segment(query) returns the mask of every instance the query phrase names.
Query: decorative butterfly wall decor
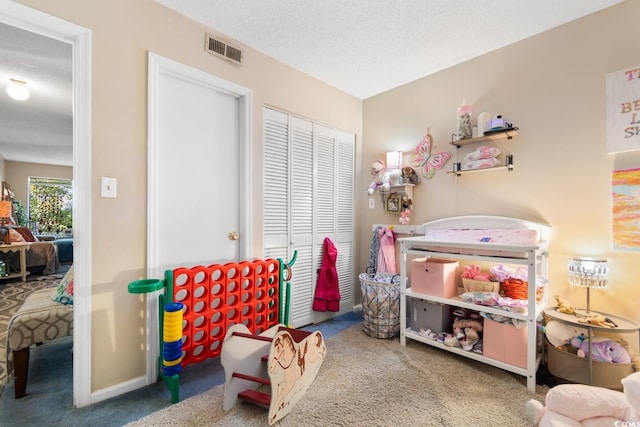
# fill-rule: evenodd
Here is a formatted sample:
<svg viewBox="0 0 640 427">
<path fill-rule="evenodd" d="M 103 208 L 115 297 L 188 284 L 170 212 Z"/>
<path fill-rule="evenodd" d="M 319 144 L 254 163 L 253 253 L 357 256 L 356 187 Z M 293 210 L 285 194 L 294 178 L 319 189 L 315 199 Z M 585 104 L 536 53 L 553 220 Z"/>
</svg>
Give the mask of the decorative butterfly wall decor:
<svg viewBox="0 0 640 427">
<path fill-rule="evenodd" d="M 414 168 L 419 169 L 421 173 L 425 178 L 430 179 L 435 173 L 437 169 L 441 169 L 452 156 L 447 152 L 440 152 L 435 154 L 431 154 L 431 138 L 429 129 L 427 129 L 427 133 L 417 146 L 415 153 L 411 154 L 409 161 Z"/>
</svg>

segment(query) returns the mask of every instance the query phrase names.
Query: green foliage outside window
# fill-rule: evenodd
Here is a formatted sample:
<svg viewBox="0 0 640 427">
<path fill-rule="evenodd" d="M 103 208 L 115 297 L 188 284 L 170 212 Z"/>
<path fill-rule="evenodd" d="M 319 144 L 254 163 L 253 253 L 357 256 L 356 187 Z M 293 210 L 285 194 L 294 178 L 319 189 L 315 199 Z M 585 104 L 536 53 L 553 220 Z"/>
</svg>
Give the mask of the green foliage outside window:
<svg viewBox="0 0 640 427">
<path fill-rule="evenodd" d="M 67 229 L 72 228 L 72 189 L 71 180 L 55 178 L 43 178 L 29 177 L 29 216 L 31 221 L 37 222 L 37 229 L 38 233 L 45 233 L 58 234 Z"/>
<path fill-rule="evenodd" d="M 27 226 L 28 224 L 28 218 L 26 210 L 23 204 L 18 200 L 14 200 L 13 204 L 15 210 L 16 220 L 19 226 Z"/>
</svg>

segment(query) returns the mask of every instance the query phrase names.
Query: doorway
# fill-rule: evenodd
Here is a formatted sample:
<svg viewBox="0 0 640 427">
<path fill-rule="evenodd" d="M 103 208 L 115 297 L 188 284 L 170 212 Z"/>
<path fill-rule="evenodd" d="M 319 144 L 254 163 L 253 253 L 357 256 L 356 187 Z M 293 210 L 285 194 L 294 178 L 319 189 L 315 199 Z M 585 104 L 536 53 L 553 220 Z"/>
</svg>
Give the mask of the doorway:
<svg viewBox="0 0 640 427">
<path fill-rule="evenodd" d="M 83 407 L 92 404 L 91 393 L 91 280 L 92 275 L 91 260 L 91 234 L 92 230 L 91 209 L 91 151 L 92 147 L 91 128 L 91 31 L 82 27 L 11 1 L 2 1 L 0 12 L 0 22 L 35 33 L 71 44 L 72 50 L 73 84 L 73 178 L 74 186 L 73 217 L 75 245 L 77 253 L 74 257 L 75 294 L 74 299 L 74 331 L 73 384 L 73 402 L 76 407 Z"/>
<path fill-rule="evenodd" d="M 147 277 L 164 277 L 164 272 L 169 269 L 238 261 L 247 257 L 251 246 L 250 208 L 249 198 L 251 193 L 249 173 L 251 118 L 251 91 L 247 88 L 153 53 L 149 53 L 148 78 L 148 166 Z M 147 297 L 147 384 L 157 381 L 158 321 L 158 307 L 157 294 Z M 177 174 L 176 164 L 181 166 Z"/>
</svg>

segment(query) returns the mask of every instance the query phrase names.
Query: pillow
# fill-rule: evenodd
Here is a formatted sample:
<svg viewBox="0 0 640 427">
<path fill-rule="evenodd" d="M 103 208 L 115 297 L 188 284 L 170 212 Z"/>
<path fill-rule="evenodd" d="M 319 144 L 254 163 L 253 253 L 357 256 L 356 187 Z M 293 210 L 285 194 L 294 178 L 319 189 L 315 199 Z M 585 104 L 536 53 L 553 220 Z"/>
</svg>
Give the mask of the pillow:
<svg viewBox="0 0 640 427">
<path fill-rule="evenodd" d="M 590 418 L 603 417 L 614 417 L 620 420 L 626 420 L 633 416 L 633 410 L 630 405 L 624 394 L 614 390 L 581 384 L 563 384 L 558 386 L 551 388 L 545 397 L 546 409 L 560 414 L 581 422 Z"/>
<path fill-rule="evenodd" d="M 17 231 L 13 228 L 8 228 L 9 234 L 10 242 L 25 242 L 25 238 Z"/>
<path fill-rule="evenodd" d="M 39 240 L 32 234 L 31 230 L 27 227 L 21 226 L 23 227 L 16 227 L 15 230 L 16 231 L 24 238 L 24 241 L 29 242 L 35 242 Z"/>
<path fill-rule="evenodd" d="M 52 299 L 57 302 L 67 305 L 73 305 L 74 281 L 73 264 L 60 282 L 55 292 L 52 296 Z"/>
</svg>

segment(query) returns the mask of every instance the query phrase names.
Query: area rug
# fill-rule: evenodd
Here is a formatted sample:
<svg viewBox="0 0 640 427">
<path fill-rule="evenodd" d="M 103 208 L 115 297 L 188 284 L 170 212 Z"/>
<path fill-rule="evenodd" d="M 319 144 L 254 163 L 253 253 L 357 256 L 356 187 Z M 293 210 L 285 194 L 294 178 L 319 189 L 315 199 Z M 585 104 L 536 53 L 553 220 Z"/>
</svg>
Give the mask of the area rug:
<svg viewBox="0 0 640 427">
<path fill-rule="evenodd" d="M 6 355 L 6 337 L 8 324 L 12 316 L 22 305 L 28 295 L 37 290 L 45 288 L 53 288 L 59 283 L 65 272 L 46 276 L 28 276 L 26 282 L 4 282 L 0 283 L 0 394 L 7 379 L 6 364 L 5 353 Z"/>
<path fill-rule="evenodd" d="M 392 340 L 375 339 L 364 334 L 360 323 L 327 340 L 327 356 L 315 380 L 301 400 L 276 426 L 463 426 L 516 426 L 531 425 L 525 411 L 525 403 L 532 398 L 542 401 L 548 390 L 547 386 L 538 386 L 535 393 L 528 392 L 524 377 L 411 340 L 403 348 L 397 338 Z M 250 403 L 240 403 L 226 413 L 222 410 L 223 388 L 222 384 L 205 393 L 190 398 L 129 424 L 130 427 L 166 426 L 268 426 L 267 409 Z"/>
</svg>

